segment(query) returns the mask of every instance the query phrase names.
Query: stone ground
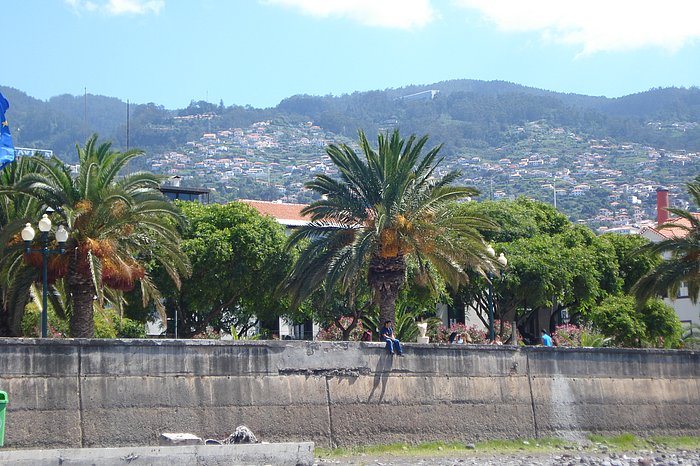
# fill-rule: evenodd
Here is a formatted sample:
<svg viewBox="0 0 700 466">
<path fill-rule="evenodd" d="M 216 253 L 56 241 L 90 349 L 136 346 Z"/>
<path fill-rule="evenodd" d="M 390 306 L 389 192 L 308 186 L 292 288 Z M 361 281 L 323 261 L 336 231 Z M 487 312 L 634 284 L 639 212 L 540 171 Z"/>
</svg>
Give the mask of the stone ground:
<svg viewBox="0 0 700 466">
<path fill-rule="evenodd" d="M 420 456 L 403 456 L 386 454 L 380 455 L 365 455 L 343 458 L 316 458 L 314 465 L 321 466 L 337 465 L 342 466 L 498 466 L 650 466 L 700 466 L 700 451 L 670 450 L 659 449 L 654 451 L 644 450 L 635 452 L 617 453 L 578 451 L 543 453 L 509 453 L 499 454 L 474 452 L 463 454 L 459 456 L 454 454 L 430 457 Z"/>
</svg>

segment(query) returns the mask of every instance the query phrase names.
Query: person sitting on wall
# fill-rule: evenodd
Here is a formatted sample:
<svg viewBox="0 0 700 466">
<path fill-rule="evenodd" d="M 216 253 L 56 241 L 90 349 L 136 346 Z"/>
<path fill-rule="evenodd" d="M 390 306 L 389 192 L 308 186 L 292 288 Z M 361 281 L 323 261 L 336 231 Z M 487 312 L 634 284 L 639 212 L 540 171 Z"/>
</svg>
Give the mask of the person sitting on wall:
<svg viewBox="0 0 700 466">
<path fill-rule="evenodd" d="M 551 347 L 553 346 L 553 342 L 551 337 L 544 328 L 543 330 L 542 328 L 541 333 L 542 334 L 541 339 L 543 346 L 547 347 Z"/>
<path fill-rule="evenodd" d="M 458 333 L 455 331 L 456 332 L 452 332 L 449 336 L 449 338 L 448 340 L 450 344 L 456 344 L 457 342 Z"/>
<path fill-rule="evenodd" d="M 380 336 L 386 343 L 386 347 L 388 351 L 391 355 L 397 354 L 402 357 L 402 350 L 399 339 L 395 338 L 391 320 L 387 320 L 384 325 L 380 331 Z"/>
</svg>

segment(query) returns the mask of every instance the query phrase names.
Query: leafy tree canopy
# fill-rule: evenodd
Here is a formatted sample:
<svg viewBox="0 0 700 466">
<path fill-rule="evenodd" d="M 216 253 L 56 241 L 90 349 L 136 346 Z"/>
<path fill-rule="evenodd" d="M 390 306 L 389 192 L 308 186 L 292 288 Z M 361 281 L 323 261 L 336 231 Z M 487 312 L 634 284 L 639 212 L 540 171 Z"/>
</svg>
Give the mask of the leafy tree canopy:
<svg viewBox="0 0 700 466">
<path fill-rule="evenodd" d="M 177 202 L 188 221 L 188 225 L 182 232 L 183 240 L 182 247 L 192 263 L 193 271 L 191 278 L 184 280 L 179 294 L 174 291 L 169 297 L 169 305 L 176 307 L 184 335 L 203 331 L 209 324 L 217 330 L 245 332 L 259 319 L 272 319 L 283 313 L 287 308 L 286 304 L 274 295 L 274 291 L 291 265 L 294 256 L 284 248 L 285 240 L 284 228 L 271 218 L 262 216 L 253 208 L 239 202 L 205 205 L 189 202 Z"/>
<path fill-rule="evenodd" d="M 619 271 L 620 277 L 623 281 L 623 292 L 630 293 L 633 286 L 642 276 L 648 273 L 656 267 L 660 262 L 661 258 L 659 255 L 646 253 L 639 253 L 638 250 L 650 242 L 643 237 L 638 235 L 605 234 L 600 236 L 601 240 L 609 244 L 614 250 L 619 267 Z"/>
<path fill-rule="evenodd" d="M 635 347 L 649 346 L 674 347 L 679 343 L 681 336 L 681 324 L 673 308 L 656 299 L 649 300 L 643 307 L 638 309 L 634 297 L 627 295 L 608 296 L 601 303 L 590 308 L 585 314 L 586 320 L 609 337 L 617 344 L 622 346 Z"/>
<path fill-rule="evenodd" d="M 510 242 L 520 238 L 529 238 L 540 235 L 550 235 L 561 233 L 571 226 L 571 222 L 551 205 L 519 196 L 516 200 L 504 200 L 460 203 L 455 207 L 464 215 L 474 215 L 489 219 L 497 225 L 499 229 L 484 229 L 482 233 L 487 241 L 499 243 Z"/>
<path fill-rule="evenodd" d="M 588 228 L 572 224 L 561 214 L 548 204 L 523 198 L 462 204 L 456 207 L 467 216 L 471 212 L 489 216 L 501 228 L 494 232 L 483 232 L 492 240 L 497 254 L 503 251 L 508 261 L 508 265 L 502 276 L 494 278 L 495 306 L 496 317 L 508 320 L 516 318 L 523 324 L 533 313 L 549 312 L 554 313 L 566 307 L 575 319 L 584 310 L 608 296 L 620 293 L 625 283 L 616 247 L 618 239 L 607 240 L 596 235 Z M 456 303 L 466 303 L 474 307 L 482 321 L 487 325 L 488 297 L 488 282 L 474 276 L 454 297 Z M 644 273 L 638 270 L 640 264 L 626 258 L 624 273 L 628 275 Z M 626 257 L 624 249 L 620 246 L 620 257 Z M 618 240 L 624 245 L 624 240 Z"/>
<path fill-rule="evenodd" d="M 582 227 L 573 227 L 565 232 L 551 236 L 546 235 L 519 239 L 511 243 L 502 245 L 509 260 L 507 273 L 503 277 L 499 292 L 504 295 L 512 295 L 512 301 L 533 309 L 542 308 L 552 308 L 555 299 L 557 306 L 577 309 L 595 302 L 608 293 L 616 293 L 619 289 L 620 284 L 617 278 L 617 263 L 614 259 L 614 252 L 590 231 Z"/>
</svg>

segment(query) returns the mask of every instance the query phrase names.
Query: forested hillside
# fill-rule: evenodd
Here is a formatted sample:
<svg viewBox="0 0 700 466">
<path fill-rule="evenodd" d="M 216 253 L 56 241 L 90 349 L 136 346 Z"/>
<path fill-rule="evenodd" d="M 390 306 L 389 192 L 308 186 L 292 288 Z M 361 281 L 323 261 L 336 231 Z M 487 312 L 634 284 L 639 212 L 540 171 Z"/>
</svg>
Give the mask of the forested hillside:
<svg viewBox="0 0 700 466">
<path fill-rule="evenodd" d="M 592 138 L 611 138 L 669 149 L 700 150 L 700 89 L 664 88 L 613 99 L 551 92 L 499 81 L 451 80 L 428 85 L 356 93 L 338 96 L 320 96 L 298 95 L 285 99 L 273 108 L 264 109 L 193 101 L 186 109 L 167 109 L 154 103 L 129 105 L 129 146 L 142 148 L 153 154 L 179 146 L 209 131 L 246 126 L 258 121 L 272 119 L 294 123 L 310 121 L 328 131 L 347 137 L 354 137 L 358 128 L 364 128 L 368 134 L 397 126 L 405 133 L 413 132 L 430 135 L 432 141 L 444 143 L 446 155 L 455 155 L 467 149 L 495 148 L 514 141 L 519 135 L 511 130 L 513 126 L 524 126 L 527 122 L 542 120 Z M 75 143 L 84 141 L 90 133 L 97 132 L 120 149 L 127 145 L 127 104 L 119 99 L 89 94 L 82 96 L 60 95 L 45 101 L 34 99 L 19 90 L 0 86 L 11 104 L 8 116 L 17 146 L 51 149 L 69 161 L 73 157 Z M 432 98 L 412 100 L 404 97 L 430 90 L 438 90 Z"/>
</svg>

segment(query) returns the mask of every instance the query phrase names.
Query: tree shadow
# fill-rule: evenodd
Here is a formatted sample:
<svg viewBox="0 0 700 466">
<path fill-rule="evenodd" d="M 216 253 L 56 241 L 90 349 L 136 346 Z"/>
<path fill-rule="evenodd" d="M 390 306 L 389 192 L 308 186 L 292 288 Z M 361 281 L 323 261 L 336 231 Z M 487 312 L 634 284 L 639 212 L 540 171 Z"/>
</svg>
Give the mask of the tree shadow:
<svg viewBox="0 0 700 466">
<path fill-rule="evenodd" d="M 390 373 L 392 369 L 394 360 L 394 356 L 383 351 L 374 370 L 375 374 L 374 377 L 373 386 L 368 398 L 367 402 L 372 404 L 377 389 L 381 386 L 380 392 L 376 400 L 377 405 L 383 401 Z"/>
</svg>

